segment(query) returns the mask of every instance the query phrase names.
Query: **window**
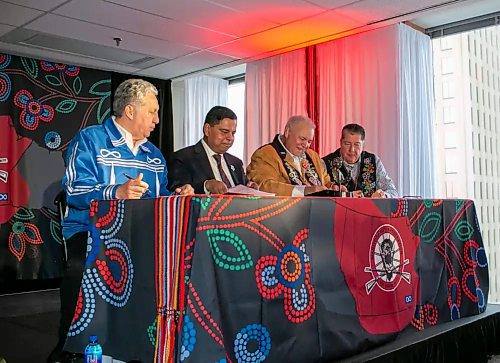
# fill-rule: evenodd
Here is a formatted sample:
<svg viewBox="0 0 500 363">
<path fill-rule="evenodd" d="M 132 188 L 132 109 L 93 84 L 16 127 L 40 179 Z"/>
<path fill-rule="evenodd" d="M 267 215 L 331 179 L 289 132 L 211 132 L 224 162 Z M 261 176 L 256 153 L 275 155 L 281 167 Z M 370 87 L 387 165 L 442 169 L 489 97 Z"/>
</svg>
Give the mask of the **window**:
<svg viewBox="0 0 500 363">
<path fill-rule="evenodd" d="M 230 82 L 228 89 L 228 107 L 236 113 L 237 117 L 237 129 L 234 142 L 231 148 L 230 152 L 241 159 L 243 159 L 244 154 L 245 136 L 245 84 L 244 79 L 234 82 Z"/>
<path fill-rule="evenodd" d="M 442 73 L 443 75 L 448 74 L 452 74 L 454 71 L 454 59 L 450 57 L 446 58 L 443 58 L 442 61 Z"/>
<path fill-rule="evenodd" d="M 455 123 L 456 121 L 456 112 L 455 114 L 456 107 L 450 106 L 444 106 L 443 109 L 443 123 L 446 124 Z"/>
<path fill-rule="evenodd" d="M 442 37 L 440 38 L 441 50 L 447 50 L 452 48 L 451 46 L 450 37 Z"/>
<path fill-rule="evenodd" d="M 436 136 L 439 141 L 439 149 L 437 153 L 441 167 L 438 177 L 442 195 L 464 198 L 474 198 L 480 221 L 484 244 L 491 256 L 495 255 L 500 259 L 500 208 L 497 202 L 500 190 L 500 25 L 494 25 L 486 29 L 451 35 L 449 40 L 435 39 L 434 66 L 438 73 L 435 79 L 435 94 L 443 96 L 435 98 L 438 121 L 436 125 Z M 499 261 L 490 264 L 490 292 L 491 301 L 500 302 L 500 266 Z M 448 44 L 452 44 L 456 52 L 440 52 Z M 449 73 L 453 73 L 453 77 L 441 76 Z M 465 75 L 459 71 L 463 66 Z"/>
<path fill-rule="evenodd" d="M 456 174 L 458 171 L 459 160 L 457 152 L 455 148 L 451 148 L 453 149 L 445 149 L 445 173 L 448 174 Z"/>
<path fill-rule="evenodd" d="M 454 98 L 455 86 L 454 82 L 450 81 L 446 82 L 443 82 L 443 98 Z"/>
</svg>

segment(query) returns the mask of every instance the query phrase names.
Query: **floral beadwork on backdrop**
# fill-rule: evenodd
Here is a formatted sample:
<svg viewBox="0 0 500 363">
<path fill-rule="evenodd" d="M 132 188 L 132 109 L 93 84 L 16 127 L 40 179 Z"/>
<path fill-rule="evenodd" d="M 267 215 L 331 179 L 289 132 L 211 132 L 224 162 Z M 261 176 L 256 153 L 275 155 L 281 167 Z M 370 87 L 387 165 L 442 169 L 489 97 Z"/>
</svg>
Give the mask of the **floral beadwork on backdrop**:
<svg viewBox="0 0 500 363">
<path fill-rule="evenodd" d="M 89 125 L 101 123 L 110 115 L 111 73 L 80 67 L 0 53 L 0 282 L 24 279 L 43 279 L 60 277 L 63 265 L 62 243 L 57 209 L 53 200 L 61 188 L 60 181 L 64 172 L 64 153 L 74 135 L 81 129 Z"/>
</svg>

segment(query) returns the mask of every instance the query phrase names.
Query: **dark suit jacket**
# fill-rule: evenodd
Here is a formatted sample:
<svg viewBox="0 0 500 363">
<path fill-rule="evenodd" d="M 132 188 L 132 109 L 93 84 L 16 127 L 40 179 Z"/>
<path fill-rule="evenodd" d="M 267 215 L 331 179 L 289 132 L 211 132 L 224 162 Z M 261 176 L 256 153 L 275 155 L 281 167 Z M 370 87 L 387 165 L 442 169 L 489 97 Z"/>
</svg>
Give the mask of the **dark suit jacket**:
<svg viewBox="0 0 500 363">
<path fill-rule="evenodd" d="M 215 178 L 209 162 L 208 157 L 200 140 L 197 144 L 179 150 L 173 153 L 169 161 L 168 170 L 168 189 L 172 190 L 185 184 L 191 184 L 194 189 L 196 194 L 204 194 L 204 181 Z M 236 185 L 241 184 L 246 184 L 246 179 L 244 170 L 242 160 L 228 153 L 224 153 L 224 157 L 227 164 L 233 180 Z"/>
</svg>

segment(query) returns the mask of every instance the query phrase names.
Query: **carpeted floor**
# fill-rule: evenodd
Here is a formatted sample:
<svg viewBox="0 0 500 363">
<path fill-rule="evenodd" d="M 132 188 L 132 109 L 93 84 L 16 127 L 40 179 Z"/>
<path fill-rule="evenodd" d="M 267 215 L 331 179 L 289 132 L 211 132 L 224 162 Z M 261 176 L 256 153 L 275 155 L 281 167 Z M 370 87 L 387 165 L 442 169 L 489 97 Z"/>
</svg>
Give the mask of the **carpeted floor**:
<svg viewBox="0 0 500 363">
<path fill-rule="evenodd" d="M 23 293 L 0 296 L 0 357 L 3 357 L 7 363 L 43 363 L 56 344 L 57 340 L 57 332 L 59 320 L 59 298 L 58 289 L 31 293 Z"/>
</svg>

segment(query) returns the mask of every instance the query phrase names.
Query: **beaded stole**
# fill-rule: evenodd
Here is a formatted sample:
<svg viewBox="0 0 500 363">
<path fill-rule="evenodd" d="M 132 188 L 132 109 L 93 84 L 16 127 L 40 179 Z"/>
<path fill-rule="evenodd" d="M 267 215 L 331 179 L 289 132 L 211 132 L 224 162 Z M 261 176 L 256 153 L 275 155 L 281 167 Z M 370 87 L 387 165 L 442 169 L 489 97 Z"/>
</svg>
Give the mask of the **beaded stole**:
<svg viewBox="0 0 500 363">
<path fill-rule="evenodd" d="M 308 154 L 304 152 L 305 157 L 301 161 L 301 166 L 304 170 L 304 175 L 306 180 L 302 179 L 300 173 L 285 159 L 287 153 L 280 141 L 278 139 L 279 135 L 276 135 L 271 145 L 276 151 L 280 157 L 285 168 L 287 172 L 289 178 L 292 184 L 297 185 L 322 185 L 312 160 Z"/>
</svg>

